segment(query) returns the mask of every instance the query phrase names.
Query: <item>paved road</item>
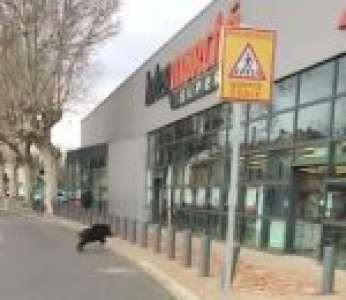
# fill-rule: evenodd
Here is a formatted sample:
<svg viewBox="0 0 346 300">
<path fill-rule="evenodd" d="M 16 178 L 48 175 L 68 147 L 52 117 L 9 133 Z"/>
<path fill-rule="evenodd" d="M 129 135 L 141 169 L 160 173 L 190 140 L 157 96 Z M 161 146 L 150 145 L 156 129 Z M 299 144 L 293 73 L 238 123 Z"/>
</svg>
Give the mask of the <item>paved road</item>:
<svg viewBox="0 0 346 300">
<path fill-rule="evenodd" d="M 145 274 L 138 270 L 135 266 L 110 252 L 101 249 L 96 245 L 89 245 L 83 254 L 77 254 L 75 250 L 76 234 L 58 226 L 36 220 L 26 220 L 20 217 L 4 215 L 4 213 L 0 213 L 0 299 L 7 300 L 120 300 L 167 300 L 172 298 L 165 290 Z"/>
</svg>

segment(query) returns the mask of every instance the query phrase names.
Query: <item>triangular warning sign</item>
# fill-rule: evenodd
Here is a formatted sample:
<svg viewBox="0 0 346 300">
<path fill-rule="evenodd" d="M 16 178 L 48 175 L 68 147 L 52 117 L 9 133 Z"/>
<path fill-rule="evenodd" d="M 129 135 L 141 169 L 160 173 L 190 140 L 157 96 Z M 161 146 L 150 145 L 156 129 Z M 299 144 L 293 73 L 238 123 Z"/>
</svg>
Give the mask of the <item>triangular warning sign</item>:
<svg viewBox="0 0 346 300">
<path fill-rule="evenodd" d="M 260 62 L 257 58 L 254 50 L 252 46 L 248 43 L 245 47 L 241 54 L 229 73 L 228 78 L 246 79 L 253 80 L 258 80 L 262 81 L 266 79 Z"/>
</svg>

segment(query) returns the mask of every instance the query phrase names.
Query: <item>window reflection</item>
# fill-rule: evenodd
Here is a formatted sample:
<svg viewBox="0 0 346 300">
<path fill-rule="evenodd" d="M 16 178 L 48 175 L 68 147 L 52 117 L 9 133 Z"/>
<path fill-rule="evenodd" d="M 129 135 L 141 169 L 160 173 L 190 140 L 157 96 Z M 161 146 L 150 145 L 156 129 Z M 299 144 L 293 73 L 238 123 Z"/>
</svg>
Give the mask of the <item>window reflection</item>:
<svg viewBox="0 0 346 300">
<path fill-rule="evenodd" d="M 171 192 L 174 208 L 196 206 L 204 208 L 218 207 L 220 203 L 221 189 L 224 183 L 224 170 L 225 166 L 224 155 L 226 144 L 226 131 L 225 121 L 230 109 L 229 105 L 218 105 L 206 111 L 179 121 L 165 127 L 149 134 L 148 142 L 149 158 L 149 167 L 151 172 L 160 172 L 162 178 L 167 178 L 163 182 L 167 181 Z M 151 202 L 160 203 L 160 207 L 165 207 L 165 198 L 162 194 L 153 192 Z M 148 186 L 149 191 L 161 188 L 159 181 L 154 187 Z M 168 170 L 171 170 L 172 178 L 168 178 Z"/>
<path fill-rule="evenodd" d="M 330 103 L 325 103 L 321 104 L 315 105 L 302 109 L 300 109 L 298 113 L 298 130 L 297 135 L 298 139 L 303 140 L 312 140 L 325 138 L 329 135 L 330 109 Z"/>
<path fill-rule="evenodd" d="M 274 91 L 273 111 L 279 111 L 288 108 L 292 107 L 296 104 L 295 103 L 297 84 L 297 78 L 295 77 L 290 77 L 275 84 Z"/>
<path fill-rule="evenodd" d="M 339 99 L 336 101 L 335 108 L 335 117 L 334 136 L 337 137 L 346 137 L 346 120 L 345 116 L 346 108 L 346 97 Z"/>
<path fill-rule="evenodd" d="M 252 119 L 259 118 L 259 117 L 267 115 L 268 113 L 269 106 L 268 105 L 258 104 L 251 104 L 249 107 L 249 118 Z"/>
<path fill-rule="evenodd" d="M 340 58 L 339 63 L 339 67 L 338 84 L 337 91 L 338 93 L 342 93 L 346 92 L 346 56 Z"/>
<path fill-rule="evenodd" d="M 296 174 L 296 180 L 300 183 L 298 186 L 298 197 L 296 205 L 296 214 L 298 218 L 306 220 L 316 220 L 320 219 L 323 215 L 324 186 L 324 178 L 327 173 L 327 167 L 322 167 L 317 166 L 315 167 L 305 167 L 298 170 Z"/>
<path fill-rule="evenodd" d="M 253 181 L 264 180 L 267 175 L 268 161 L 268 153 L 263 152 L 260 152 L 256 153 L 251 153 L 249 157 L 248 168 L 247 166 L 248 172 L 248 179 L 249 181 Z"/>
<path fill-rule="evenodd" d="M 307 71 L 303 72 L 301 78 L 300 103 L 305 103 L 326 97 L 331 96 L 332 92 L 333 79 L 334 71 L 334 62 L 330 62 L 319 66 Z"/>
<path fill-rule="evenodd" d="M 290 150 L 284 150 L 280 151 L 273 151 L 269 153 L 268 164 L 268 175 L 270 179 L 277 180 L 288 180 L 290 177 L 292 168 L 293 152 Z"/>
<path fill-rule="evenodd" d="M 322 146 L 309 147 L 309 146 L 296 149 L 296 163 L 300 165 L 305 165 L 326 164 L 328 160 L 328 155 L 329 151 L 327 146 L 325 145 L 320 145 Z"/>
<path fill-rule="evenodd" d="M 270 140 L 276 143 L 279 143 L 292 142 L 293 138 L 293 130 L 294 112 L 290 112 L 282 114 L 281 114 L 274 116 L 271 123 L 270 136 Z"/>
<path fill-rule="evenodd" d="M 249 141 L 252 146 L 259 145 L 267 143 L 268 135 L 268 131 L 267 120 L 259 120 L 261 121 L 251 122 L 249 125 Z"/>
<path fill-rule="evenodd" d="M 336 143 L 335 150 L 335 159 L 336 163 L 341 163 L 345 164 L 346 162 L 346 141 L 344 141 Z"/>
</svg>

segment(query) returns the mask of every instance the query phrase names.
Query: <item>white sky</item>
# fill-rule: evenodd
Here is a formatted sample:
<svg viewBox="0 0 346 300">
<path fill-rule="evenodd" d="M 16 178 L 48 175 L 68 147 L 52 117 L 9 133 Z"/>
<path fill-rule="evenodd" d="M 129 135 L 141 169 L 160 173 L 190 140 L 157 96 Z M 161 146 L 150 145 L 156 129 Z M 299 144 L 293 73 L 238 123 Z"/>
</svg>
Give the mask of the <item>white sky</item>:
<svg viewBox="0 0 346 300">
<path fill-rule="evenodd" d="M 97 52 L 91 63 L 89 76 L 86 84 L 87 90 L 85 94 L 85 100 L 73 109 L 74 112 L 65 113 L 61 122 L 55 126 L 52 132 L 52 139 L 54 144 L 64 149 L 76 148 L 80 146 L 80 119 L 93 109 L 95 106 L 108 96 L 111 92 L 152 54 L 156 50 L 176 32 L 203 9 L 211 0 L 122 0 L 121 9 L 119 15 L 122 23 L 120 33 L 105 45 L 102 46 Z"/>
</svg>

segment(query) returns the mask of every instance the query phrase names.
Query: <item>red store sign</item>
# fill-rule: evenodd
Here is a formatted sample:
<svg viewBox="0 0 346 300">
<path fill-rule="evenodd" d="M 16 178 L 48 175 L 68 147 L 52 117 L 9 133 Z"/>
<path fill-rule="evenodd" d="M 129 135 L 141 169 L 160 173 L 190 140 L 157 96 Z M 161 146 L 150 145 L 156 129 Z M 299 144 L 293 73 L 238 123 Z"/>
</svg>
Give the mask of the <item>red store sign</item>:
<svg viewBox="0 0 346 300">
<path fill-rule="evenodd" d="M 342 13 L 340 18 L 339 20 L 338 29 L 341 30 L 346 30 L 346 8 Z"/>
<path fill-rule="evenodd" d="M 214 29 L 207 37 L 202 39 L 196 44 L 175 60 L 170 65 L 170 89 L 174 90 L 180 87 L 187 82 L 205 72 L 209 69 L 217 65 L 219 61 L 219 52 L 220 30 L 223 25 L 240 26 L 240 11 L 238 2 L 231 10 L 230 15 L 225 18 L 222 13 L 219 14 L 215 22 Z"/>
</svg>

